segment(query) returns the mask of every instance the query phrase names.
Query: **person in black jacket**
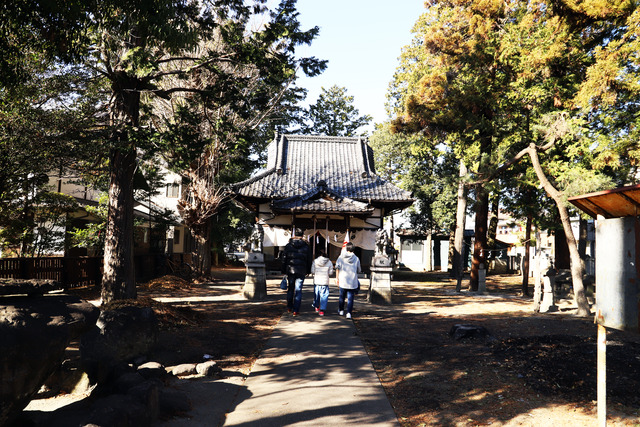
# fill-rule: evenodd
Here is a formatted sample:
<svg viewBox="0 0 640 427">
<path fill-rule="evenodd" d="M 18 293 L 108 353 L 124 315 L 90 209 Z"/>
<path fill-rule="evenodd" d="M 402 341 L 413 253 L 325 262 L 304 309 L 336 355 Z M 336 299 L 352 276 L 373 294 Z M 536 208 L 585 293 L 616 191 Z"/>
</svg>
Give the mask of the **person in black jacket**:
<svg viewBox="0 0 640 427">
<path fill-rule="evenodd" d="M 287 297 L 287 303 L 288 311 L 293 313 L 294 316 L 299 314 L 302 300 L 302 288 L 305 276 L 310 273 L 311 265 L 313 258 L 311 248 L 303 238 L 303 231 L 297 227 L 294 231 L 293 236 L 285 246 L 282 265 L 282 272 L 287 275 L 288 280 Z"/>
</svg>

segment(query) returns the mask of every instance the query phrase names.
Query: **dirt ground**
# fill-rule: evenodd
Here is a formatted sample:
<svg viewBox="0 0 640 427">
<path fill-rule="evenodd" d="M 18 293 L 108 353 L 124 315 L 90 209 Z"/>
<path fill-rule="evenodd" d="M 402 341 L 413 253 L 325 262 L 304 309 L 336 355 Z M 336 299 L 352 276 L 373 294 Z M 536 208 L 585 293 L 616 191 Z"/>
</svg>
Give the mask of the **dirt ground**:
<svg viewBox="0 0 640 427">
<path fill-rule="evenodd" d="M 438 273 L 399 273 L 394 276 L 394 305 L 388 306 L 367 304 L 364 293 L 358 295 L 354 312 L 354 322 L 398 418 L 403 426 L 549 426 L 568 421 L 573 426 L 596 426 L 596 327 L 591 319 L 574 318 L 571 299 L 559 299 L 557 313 L 533 314 L 531 298 L 519 296 L 520 278 L 513 276 L 488 276 L 487 294 L 455 293 L 455 282 Z M 276 278 L 269 280 L 267 301 L 249 302 L 240 297 L 244 271 L 237 269 L 219 269 L 214 272 L 215 282 L 205 284 L 190 284 L 171 278 L 141 289 L 140 296 L 163 302 L 155 306 L 162 323 L 159 347 L 154 359 L 166 365 L 200 361 L 205 354 L 210 355 L 224 370 L 234 370 L 247 374 L 286 307 Z M 607 364 L 608 426 L 640 426 L 640 335 L 609 330 L 608 335 Z M 461 340 L 450 338 L 449 331 L 456 324 L 483 326 L 490 332 L 490 337 Z"/>
<path fill-rule="evenodd" d="M 596 326 L 591 319 L 574 318 L 571 299 L 558 299 L 559 312 L 547 314 L 533 314 L 531 299 L 519 297 L 520 278 L 513 276 L 488 276 L 487 281 L 488 295 L 456 294 L 455 283 L 443 275 L 426 273 L 403 278 L 401 273 L 394 278 L 401 283 L 394 286 L 394 308 L 387 310 L 371 305 L 361 307 L 355 321 L 373 364 L 402 424 L 406 426 L 449 425 L 464 426 L 493 425 L 549 426 L 568 421 L 574 426 L 596 426 Z M 607 364 L 608 425 L 640 425 L 640 336 L 632 334 L 608 331 Z M 455 324 L 475 325 L 485 327 L 492 335 L 487 339 L 454 340 L 448 334 Z"/>
</svg>

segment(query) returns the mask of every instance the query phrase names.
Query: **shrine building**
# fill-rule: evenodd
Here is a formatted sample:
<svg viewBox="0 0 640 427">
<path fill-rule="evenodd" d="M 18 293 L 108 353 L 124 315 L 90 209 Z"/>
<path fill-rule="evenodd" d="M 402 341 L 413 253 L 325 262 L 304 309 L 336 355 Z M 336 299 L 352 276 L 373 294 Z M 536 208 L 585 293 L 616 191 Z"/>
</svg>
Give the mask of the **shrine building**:
<svg viewBox="0 0 640 427">
<path fill-rule="evenodd" d="M 338 137 L 276 134 L 275 138 L 268 146 L 267 168 L 249 179 L 232 185 L 232 190 L 236 203 L 253 212 L 264 233 L 263 250 L 268 268 L 275 269 L 279 253 L 289 240 L 293 227 L 304 229 L 305 237 L 313 247 L 315 257 L 320 249 L 325 249 L 331 260 L 335 262 L 347 235 L 356 248 L 355 252 L 360 258 L 364 270 L 368 269 L 375 250 L 376 231 L 383 227 L 383 218 L 410 206 L 414 200 L 409 193 L 380 178 L 375 172 L 373 151 L 364 137 Z"/>
</svg>

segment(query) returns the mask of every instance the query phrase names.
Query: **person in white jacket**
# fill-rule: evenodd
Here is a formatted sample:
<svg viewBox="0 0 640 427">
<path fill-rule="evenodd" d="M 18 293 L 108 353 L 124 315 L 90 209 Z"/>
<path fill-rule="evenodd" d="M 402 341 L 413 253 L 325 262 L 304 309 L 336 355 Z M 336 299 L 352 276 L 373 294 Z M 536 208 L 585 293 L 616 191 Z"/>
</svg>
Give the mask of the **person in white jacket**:
<svg viewBox="0 0 640 427">
<path fill-rule="evenodd" d="M 324 251 L 320 251 L 320 255 L 315 259 L 310 270 L 313 274 L 315 289 L 315 297 L 313 306 L 320 316 L 324 316 L 327 306 L 329 294 L 329 284 L 330 276 L 334 271 L 333 265 L 332 263 Z"/>
<path fill-rule="evenodd" d="M 359 286 L 358 273 L 361 273 L 361 267 L 359 258 L 353 252 L 354 245 L 349 241 L 345 247 L 346 251 L 338 259 L 336 263 L 336 277 L 339 288 L 339 314 L 344 315 L 345 296 L 347 300 L 346 314 L 346 318 L 351 318 L 355 293 Z"/>
</svg>

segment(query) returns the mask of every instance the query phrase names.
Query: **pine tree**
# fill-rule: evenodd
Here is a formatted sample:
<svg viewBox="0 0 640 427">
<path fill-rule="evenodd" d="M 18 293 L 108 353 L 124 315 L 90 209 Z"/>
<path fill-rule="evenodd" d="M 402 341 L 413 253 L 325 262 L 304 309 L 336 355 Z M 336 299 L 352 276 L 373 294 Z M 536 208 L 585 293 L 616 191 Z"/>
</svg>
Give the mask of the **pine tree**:
<svg viewBox="0 0 640 427">
<path fill-rule="evenodd" d="M 356 136 L 356 132 L 362 127 L 367 125 L 371 122 L 372 117 L 368 115 L 360 116 L 359 111 L 353 104 L 355 97 L 347 95 L 347 89 L 335 85 L 327 89 L 323 88 L 315 104 L 310 106 L 307 118 L 311 123 L 305 130 L 309 133 L 318 135 L 339 136 Z"/>
</svg>

